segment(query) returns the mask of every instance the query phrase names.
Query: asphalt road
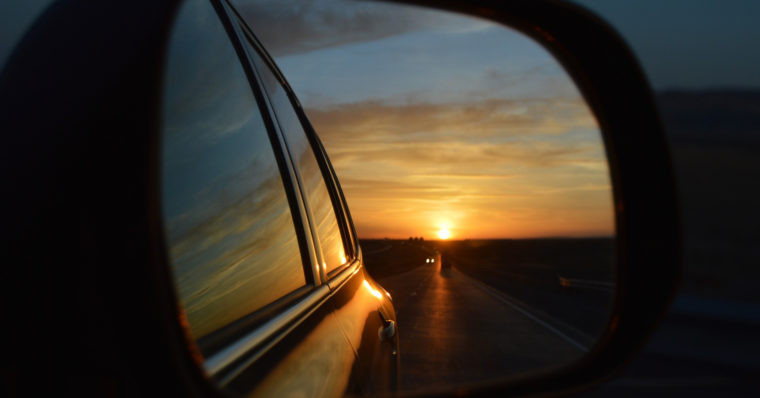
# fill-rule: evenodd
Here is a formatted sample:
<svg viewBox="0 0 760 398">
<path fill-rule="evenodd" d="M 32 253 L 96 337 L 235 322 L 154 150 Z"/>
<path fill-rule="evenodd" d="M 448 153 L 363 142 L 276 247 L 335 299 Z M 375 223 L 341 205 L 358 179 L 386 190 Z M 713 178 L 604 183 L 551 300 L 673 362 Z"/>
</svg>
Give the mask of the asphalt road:
<svg viewBox="0 0 760 398">
<path fill-rule="evenodd" d="M 483 259 L 476 256 L 464 256 L 456 250 L 450 250 L 446 260 L 454 268 L 506 295 L 519 305 L 525 308 L 554 327 L 586 346 L 592 346 L 608 321 L 611 302 L 615 288 L 609 280 L 609 275 L 588 275 L 585 279 L 575 278 L 576 274 L 571 267 L 563 267 L 547 261 L 540 263 L 512 263 L 508 260 L 496 259 Z"/>
<path fill-rule="evenodd" d="M 425 263 L 408 271 L 377 279 L 392 294 L 398 318 L 401 360 L 401 387 L 406 391 L 437 389 L 463 385 L 567 364 L 582 357 L 589 347 L 589 341 L 578 338 L 578 332 L 552 319 L 521 301 L 462 272 L 455 267 L 443 269 L 440 254 L 433 264 Z M 398 243 L 381 248 L 390 259 L 394 251 L 409 250 L 409 245 L 402 247 Z"/>
<path fill-rule="evenodd" d="M 556 274 L 563 274 L 572 280 L 605 279 L 603 262 L 597 262 L 597 268 L 584 266 L 588 273 L 573 266 L 595 261 L 579 257 L 568 262 L 567 250 L 558 250 L 550 257 L 537 259 L 518 251 L 507 256 L 504 242 L 490 256 L 487 251 L 448 250 L 445 260 L 452 268 L 442 267 L 441 256 L 432 264 L 424 262 L 440 248 L 429 242 L 370 241 L 362 242 L 369 271 L 392 294 L 398 317 L 401 363 L 401 387 L 405 391 L 443 389 L 567 364 L 582 356 L 606 321 L 610 292 L 590 286 L 563 286 Z M 593 397 L 664 397 L 679 396 L 702 397 L 760 397 L 760 314 L 756 306 L 728 301 L 719 301 L 691 296 L 679 296 L 663 322 L 639 355 L 619 375 L 582 395 Z M 599 242 L 580 242 L 584 252 L 601 251 Z M 539 251 L 545 252 L 556 244 L 543 242 Z"/>
</svg>

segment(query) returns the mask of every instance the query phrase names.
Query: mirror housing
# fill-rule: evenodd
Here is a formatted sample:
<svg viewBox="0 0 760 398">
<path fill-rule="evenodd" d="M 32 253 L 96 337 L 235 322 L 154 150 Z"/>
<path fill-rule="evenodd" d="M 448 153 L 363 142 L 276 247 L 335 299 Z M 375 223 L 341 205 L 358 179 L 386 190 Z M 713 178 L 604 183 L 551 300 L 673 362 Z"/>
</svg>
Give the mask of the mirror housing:
<svg viewBox="0 0 760 398">
<path fill-rule="evenodd" d="M 8 322 L 8 359 L 3 367 L 4 387 L 11 395 L 48 388 L 106 395 L 124 393 L 176 396 L 220 396 L 201 370 L 184 328 L 161 238 L 158 167 L 161 89 L 166 40 L 178 1 L 143 2 L 124 4 L 92 4 L 74 0 L 58 2 L 46 11 L 19 44 L 0 75 L 0 125 L 6 133 L 0 155 L 4 204 L 8 214 L 2 234 L 4 263 L 3 280 L 9 282 L 3 302 L 14 303 Z M 574 4 L 552 0 L 470 1 L 399 1 L 473 15 L 505 24 L 533 38 L 555 56 L 575 82 L 596 118 L 603 134 L 613 185 L 616 215 L 618 267 L 616 301 L 605 333 L 582 362 L 577 365 L 517 379 L 506 379 L 455 392 L 476 396 L 517 396 L 571 393 L 610 377 L 636 354 L 662 317 L 676 290 L 680 267 L 680 235 L 675 187 L 667 145 L 649 85 L 629 47 L 606 23 Z M 52 370 L 40 384 L 40 361 Z"/>
</svg>

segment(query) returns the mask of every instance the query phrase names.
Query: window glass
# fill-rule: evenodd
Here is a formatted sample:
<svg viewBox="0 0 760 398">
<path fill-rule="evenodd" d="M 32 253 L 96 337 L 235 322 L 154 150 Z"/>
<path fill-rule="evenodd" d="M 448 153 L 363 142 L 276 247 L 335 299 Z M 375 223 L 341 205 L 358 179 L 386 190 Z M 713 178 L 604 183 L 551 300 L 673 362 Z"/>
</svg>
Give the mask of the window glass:
<svg viewBox="0 0 760 398">
<path fill-rule="evenodd" d="M 308 199 L 310 209 L 318 235 L 323 255 L 323 261 L 326 272 L 332 271 L 346 262 L 346 254 L 335 211 L 318 163 L 303 127 L 284 89 L 273 73 L 256 52 L 252 51 L 256 63 L 261 73 L 263 82 L 271 101 L 291 154 L 299 169 L 302 184 Z"/>
<path fill-rule="evenodd" d="M 169 257 L 178 292 L 195 338 L 200 338 L 267 305 L 306 284 L 302 259 L 287 196 L 264 122 L 239 59 L 212 7 L 207 1 L 194 0 L 185 2 L 178 14 L 169 45 L 163 103 L 164 110 L 162 132 L 162 207 Z"/>
</svg>

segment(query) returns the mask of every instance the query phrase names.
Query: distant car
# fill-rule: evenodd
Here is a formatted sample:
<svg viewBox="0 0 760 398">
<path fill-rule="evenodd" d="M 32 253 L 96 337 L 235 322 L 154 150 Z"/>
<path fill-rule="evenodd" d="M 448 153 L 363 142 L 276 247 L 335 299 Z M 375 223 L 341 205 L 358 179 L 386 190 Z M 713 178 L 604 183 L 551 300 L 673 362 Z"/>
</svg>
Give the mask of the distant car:
<svg viewBox="0 0 760 398">
<path fill-rule="evenodd" d="M 33 227 L 38 231 L 54 228 L 57 215 L 77 214 L 78 231 L 99 241 L 87 250 L 70 252 L 81 245 L 57 238 L 62 250 L 49 245 L 65 275 L 52 278 L 62 286 L 74 287 L 83 300 L 64 306 L 67 295 L 59 295 L 59 303 L 71 313 L 60 336 L 67 346 L 46 347 L 43 338 L 37 348 L 64 358 L 72 372 L 93 377 L 93 385 L 79 384 L 74 389 L 102 393 L 100 380 L 110 380 L 109 372 L 154 374 L 133 385 L 114 388 L 139 391 L 137 395 L 190 396 L 194 394 L 177 390 L 194 384 L 202 390 L 221 388 L 229 392 L 270 396 L 334 396 L 394 393 L 398 380 L 398 337 L 395 312 L 390 295 L 367 274 L 350 214 L 336 175 L 324 149 L 293 92 L 254 34 L 227 1 L 187 0 L 175 6 L 173 2 L 142 2 L 123 7 L 103 6 L 79 8 L 76 2 L 59 1 L 47 10 L 20 44 L 1 77 L 6 95 L 18 83 L 25 88 L 12 93 L 33 93 L 38 84 L 56 88 L 44 96 L 14 95 L 15 116 L 39 113 L 49 120 L 28 128 L 42 133 L 41 150 L 48 158 L 14 174 L 11 183 L 18 187 L 25 185 L 24 170 L 34 174 L 37 167 L 55 169 L 59 179 L 33 178 L 41 189 L 68 194 L 62 201 L 26 190 L 45 209 L 58 203 L 66 209 Z M 171 16 L 168 32 L 146 28 L 144 33 L 125 28 L 122 23 L 139 24 L 158 15 Z M 35 62 L 66 47 L 60 63 L 41 74 Z M 111 221 L 103 224 L 87 218 L 106 202 L 114 211 L 101 214 Z M 88 134 L 83 124 L 107 121 L 99 139 Z M 68 179 L 88 178 L 88 173 L 103 173 L 89 186 Z M 61 176 L 62 170 L 92 163 L 81 172 Z M 127 216 L 148 206 L 152 217 Z M 66 91 L 67 101 L 46 101 L 60 92 Z M 34 217 L 15 222 L 24 226 L 34 224 Z M 73 208 L 93 199 L 83 213 Z M 165 37 L 153 52 L 144 48 Z M 105 22 L 98 13 L 119 16 Z M 23 381 L 17 380 L 19 391 L 27 391 Z M 101 359 L 84 358 L 98 351 Z M 129 227 L 147 221 L 150 227 Z M 75 89 L 68 90 L 66 82 L 75 82 Z M 143 170 L 142 176 L 125 176 Z M 131 248 L 114 249 L 124 243 Z"/>
</svg>

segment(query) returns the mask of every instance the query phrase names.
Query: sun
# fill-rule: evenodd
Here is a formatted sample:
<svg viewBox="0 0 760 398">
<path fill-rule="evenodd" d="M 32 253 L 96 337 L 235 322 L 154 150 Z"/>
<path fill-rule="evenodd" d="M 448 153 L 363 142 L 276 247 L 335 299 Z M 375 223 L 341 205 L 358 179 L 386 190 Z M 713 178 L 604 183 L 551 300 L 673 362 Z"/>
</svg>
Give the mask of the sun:
<svg viewBox="0 0 760 398">
<path fill-rule="evenodd" d="M 437 233 L 439 237 L 439 238 L 444 240 L 449 238 L 451 236 L 450 231 L 446 228 L 441 228 Z"/>
</svg>

